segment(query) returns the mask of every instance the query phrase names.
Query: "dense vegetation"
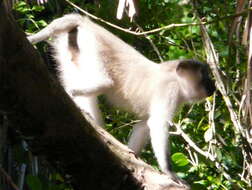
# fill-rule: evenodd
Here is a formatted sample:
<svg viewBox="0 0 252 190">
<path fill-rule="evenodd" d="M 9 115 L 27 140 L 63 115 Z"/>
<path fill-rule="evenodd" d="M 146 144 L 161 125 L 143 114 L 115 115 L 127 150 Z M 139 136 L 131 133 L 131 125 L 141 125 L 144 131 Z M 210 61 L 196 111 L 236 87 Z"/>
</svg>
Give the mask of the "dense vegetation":
<svg viewBox="0 0 252 190">
<path fill-rule="evenodd" d="M 212 63 L 211 67 L 219 90 L 212 96 L 202 103 L 184 106 L 173 121 L 178 124 L 172 128 L 173 133 L 171 142 L 173 167 L 177 174 L 189 183 L 193 189 L 252 189 L 252 126 L 251 128 L 252 118 L 250 90 L 251 86 L 251 63 L 248 59 L 251 55 L 251 46 L 249 33 L 251 29 L 251 18 L 247 1 L 237 0 L 204 1 L 200 0 L 191 1 L 179 0 L 142 0 L 138 2 L 139 15 L 131 23 L 127 15 L 120 21 L 115 18 L 117 2 L 110 0 L 92 1 L 94 0 L 71 0 L 77 5 L 92 14 L 116 25 L 133 30 L 147 31 L 172 24 L 187 23 L 187 26 L 176 26 L 166 30 L 161 30 L 157 32 L 138 36 L 110 27 L 105 23 L 98 22 L 130 44 L 147 57 L 157 62 L 174 59 L 185 58 L 192 58 L 204 61 L 211 60 L 211 52 L 206 48 L 208 44 L 213 44 L 214 50 L 211 51 L 217 54 L 215 61 L 217 71 L 222 77 L 218 79 Z M 0 163 L 16 183 L 20 189 L 43 190 L 62 190 L 71 189 L 66 181 L 47 164 L 43 159 L 32 155 L 22 138 L 10 138 L 15 132 L 11 131 L 6 144 L 0 144 L 3 150 L 0 156 Z M 14 5 L 13 12 L 16 19 L 25 32 L 32 33 L 39 31 L 55 18 L 59 17 L 66 13 L 77 12 L 79 11 L 66 1 L 60 0 L 49 0 L 47 4 L 39 5 L 35 2 L 19 1 Z M 131 114 L 113 109 L 109 109 L 101 96 L 101 105 L 106 123 L 106 129 L 121 141 L 126 144 L 132 126 L 137 120 Z M 37 47 L 43 56 L 48 67 L 55 75 L 55 69 L 49 45 L 41 42 Z M 157 164 L 149 144 L 141 155 L 143 159 L 157 168 Z M 190 23 L 199 23 L 203 22 L 210 39 L 205 36 L 201 26 Z M 0 189 L 6 189 L 7 184 L 0 179 Z M 1 115 L 1 124 L 6 124 L 5 117 Z M 239 18 L 236 13 L 243 11 Z M 224 90 L 220 88 L 224 83 Z M 244 26 L 247 20 L 247 28 Z"/>
</svg>

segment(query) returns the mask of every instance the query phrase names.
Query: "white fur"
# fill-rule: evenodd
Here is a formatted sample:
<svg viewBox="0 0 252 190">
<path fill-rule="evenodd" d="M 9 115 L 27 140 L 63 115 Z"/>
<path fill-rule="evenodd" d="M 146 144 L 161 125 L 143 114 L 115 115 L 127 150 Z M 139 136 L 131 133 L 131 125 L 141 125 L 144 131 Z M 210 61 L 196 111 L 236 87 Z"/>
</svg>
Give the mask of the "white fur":
<svg viewBox="0 0 252 190">
<path fill-rule="evenodd" d="M 146 144 L 150 137 L 149 128 L 147 126 L 146 120 L 142 121 L 141 122 L 134 125 L 132 133 L 130 138 L 129 141 L 128 145 L 130 149 L 134 150 L 134 152 L 138 155 Z"/>
<path fill-rule="evenodd" d="M 168 123 L 164 117 L 156 116 L 152 116 L 149 118 L 147 123 L 150 129 L 151 143 L 156 157 L 158 161 L 160 167 L 162 171 L 166 172 L 170 171 L 168 159 L 169 153 L 168 145 L 169 147 L 168 140 Z"/>
<path fill-rule="evenodd" d="M 158 161 L 160 167 L 162 171 L 169 173 L 170 170 L 169 165 L 170 161 L 169 160 L 169 146 L 168 141 L 169 135 L 168 131 L 169 131 L 168 125 L 169 127 L 169 122 L 171 122 L 174 114 L 178 106 L 179 101 L 179 88 L 177 88 L 178 83 L 174 82 L 169 84 L 169 89 L 163 90 L 165 91 L 160 91 L 156 93 L 151 102 L 150 113 L 149 118 L 147 122 L 147 124 L 150 130 L 151 142 L 155 155 Z M 170 97 L 164 101 L 163 97 Z"/>
<path fill-rule="evenodd" d="M 84 26 L 78 27 L 78 33 L 83 35 L 78 35 L 78 37 L 77 41 L 79 46 L 80 52 L 78 59 L 79 72 L 82 74 L 82 78 L 81 83 L 82 81 L 83 90 L 87 91 L 87 92 L 91 91 L 92 93 L 98 90 L 94 88 L 100 88 L 103 86 L 110 86 L 114 83 L 113 82 L 106 72 L 104 64 L 99 54 L 97 45 L 98 43 L 95 37 L 93 31 L 88 29 L 90 28 Z"/>
<path fill-rule="evenodd" d="M 56 50 L 56 58 L 59 64 L 59 69 L 61 72 L 61 79 L 65 88 L 67 89 L 71 88 L 73 90 L 81 91 L 87 95 L 96 93 L 99 94 L 98 89 L 103 86 L 109 86 L 113 84 L 113 81 L 109 77 L 104 68 L 104 64 L 100 58 L 96 44 L 96 39 L 93 33 L 87 28 L 83 29 L 82 27 L 78 27 L 78 32 L 83 35 L 79 35 L 77 40 L 79 47 L 79 52 L 80 50 L 79 56 L 75 59 L 77 59 L 76 63 L 71 62 L 72 57 L 69 51 L 68 46 L 68 33 L 63 33 L 59 35 L 54 43 L 54 46 Z"/>
<path fill-rule="evenodd" d="M 83 110 L 81 111 L 85 111 L 85 112 L 90 114 L 90 115 L 94 120 L 98 126 L 104 126 L 104 124 L 101 112 L 98 106 L 97 97 L 93 96 L 86 97 L 84 96 L 74 96 L 73 99 L 78 106 Z"/>
<path fill-rule="evenodd" d="M 171 88 L 177 89 L 178 85 L 175 80 L 173 85 L 169 83 L 169 88 L 172 91 L 167 91 L 162 81 L 173 81 L 174 77 L 174 71 L 170 71 L 169 75 L 165 72 L 163 72 L 162 67 L 149 61 L 129 46 L 124 44 L 120 41 L 115 41 L 114 36 L 104 31 L 98 30 L 105 33 L 108 39 L 108 43 L 111 43 L 112 48 L 116 48 L 114 57 L 120 61 L 114 74 L 117 78 L 115 83 L 107 72 L 106 68 L 113 70 L 113 63 L 105 56 L 101 57 L 99 52 L 103 49 L 101 42 L 97 41 L 95 28 L 89 26 L 89 21 L 82 23 L 78 28 L 78 36 L 77 40 L 79 49 L 79 56 L 75 59 L 76 63 L 72 62 L 72 58 L 68 48 L 68 38 L 67 33 L 58 35 L 54 46 L 56 50 L 56 58 L 59 63 L 59 68 L 61 72 L 61 78 L 64 86 L 70 94 L 74 90 L 82 92 L 82 95 L 73 96 L 73 99 L 82 110 L 89 113 L 98 125 L 103 126 L 103 121 L 97 102 L 97 95 L 104 93 L 110 102 L 117 106 L 136 113 L 145 120 L 135 125 L 128 146 L 138 154 L 145 145 L 151 135 L 151 143 L 161 169 L 166 172 L 169 172 L 168 159 L 169 152 L 168 145 L 168 121 L 171 121 L 172 117 L 177 105 L 173 96 L 178 96 L 178 91 Z M 170 99 L 165 99 L 162 97 L 170 97 Z M 126 57 L 120 57 L 127 53 Z M 104 88 L 109 90 L 103 90 Z M 116 75 L 121 74 L 121 76 Z"/>
<path fill-rule="evenodd" d="M 90 114 L 98 126 L 103 126 L 104 124 L 101 113 L 98 107 L 97 98 L 96 96 L 102 93 L 98 90 L 103 86 L 109 86 L 113 84 L 113 82 L 108 75 L 105 70 L 104 64 L 100 58 L 97 47 L 96 39 L 93 32 L 88 29 L 88 27 L 83 29 L 84 26 L 78 26 L 78 32 L 84 35 L 78 35 L 77 42 L 79 46 L 79 55 L 76 59 L 76 64 L 72 60 L 72 56 L 70 53 L 68 46 L 68 33 L 63 33 L 58 35 L 53 44 L 56 51 L 55 57 L 58 62 L 58 68 L 60 72 L 60 77 L 63 85 L 66 90 L 73 98 L 75 102 L 80 108 L 82 110 Z M 72 93 L 74 90 L 79 91 L 84 94 L 81 96 L 73 96 Z"/>
<path fill-rule="evenodd" d="M 194 90 L 194 84 L 190 85 L 188 81 L 177 75 L 177 68 L 180 61 L 171 61 L 160 64 L 156 64 L 146 58 L 124 42 L 102 27 L 79 15 L 71 14 L 55 20 L 48 27 L 29 39 L 36 41 L 36 35 L 39 40 L 47 38 L 54 33 L 56 37 L 53 44 L 55 51 L 55 57 L 58 62 L 61 81 L 66 90 L 72 97 L 78 106 L 84 111 L 89 113 L 93 118 L 97 125 L 103 126 L 102 116 L 98 107 L 97 96 L 103 93 L 113 105 L 120 107 L 133 112 L 143 119 L 143 121 L 135 125 L 129 143 L 129 145 L 138 155 L 146 143 L 150 135 L 152 146 L 161 169 L 168 174 L 170 170 L 169 163 L 168 127 L 178 106 L 183 102 L 206 97 L 205 88 Z M 69 48 L 68 34 L 74 27 L 78 27 L 77 44 L 79 48 L 73 47 Z"/>
<path fill-rule="evenodd" d="M 69 53 L 68 44 L 68 35 L 67 33 L 63 33 L 58 36 L 57 37 L 53 43 L 53 45 L 55 49 L 55 59 L 57 60 L 58 64 L 58 69 L 60 72 L 60 78 L 63 85 L 66 90 L 66 91 L 70 93 L 70 89 L 79 89 L 83 87 L 82 84 L 82 73 L 80 72 L 78 67 L 71 61 L 72 57 L 70 51 Z"/>
</svg>

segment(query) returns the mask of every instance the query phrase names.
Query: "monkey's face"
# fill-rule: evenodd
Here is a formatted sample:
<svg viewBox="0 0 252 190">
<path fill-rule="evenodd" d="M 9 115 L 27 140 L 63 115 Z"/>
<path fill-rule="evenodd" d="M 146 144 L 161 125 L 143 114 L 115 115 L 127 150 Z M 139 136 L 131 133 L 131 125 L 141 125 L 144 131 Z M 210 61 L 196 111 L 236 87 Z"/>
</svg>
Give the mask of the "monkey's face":
<svg viewBox="0 0 252 190">
<path fill-rule="evenodd" d="M 208 65 L 194 60 L 180 60 L 180 61 L 176 69 L 177 73 L 179 77 L 179 81 L 181 85 L 180 85 L 182 89 L 183 95 L 187 102 L 188 101 L 197 101 L 212 95 L 214 93 L 215 89 L 214 81 L 211 79 Z"/>
<path fill-rule="evenodd" d="M 202 67 L 200 69 L 201 76 L 200 87 L 201 85 L 203 89 L 204 88 L 207 94 L 207 96 L 211 96 L 214 92 L 216 89 L 214 82 L 211 78 L 209 73 L 210 73 L 208 65 L 204 64 L 202 64 Z"/>
</svg>

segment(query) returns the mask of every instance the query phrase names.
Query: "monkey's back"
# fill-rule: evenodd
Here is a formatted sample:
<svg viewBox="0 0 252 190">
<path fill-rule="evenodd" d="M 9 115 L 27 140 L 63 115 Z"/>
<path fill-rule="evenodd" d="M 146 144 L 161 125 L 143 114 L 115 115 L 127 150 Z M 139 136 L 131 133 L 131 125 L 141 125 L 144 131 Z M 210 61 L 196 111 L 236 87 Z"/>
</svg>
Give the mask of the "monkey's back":
<svg viewBox="0 0 252 190">
<path fill-rule="evenodd" d="M 110 103 L 127 111 L 135 113 L 140 117 L 144 117 L 148 115 L 150 101 L 151 97 L 155 92 L 156 78 L 155 72 L 159 75 L 160 66 L 146 58 L 132 47 L 102 27 L 92 22 L 84 16 L 82 24 L 78 25 L 78 30 L 71 34 L 70 32 L 57 35 L 54 41 L 53 46 L 55 50 L 55 56 L 58 61 L 60 74 L 63 84 L 67 91 L 76 90 L 83 91 L 91 85 L 100 83 L 106 81 L 110 84 L 108 88 L 104 88 L 94 95 L 104 94 Z"/>
<path fill-rule="evenodd" d="M 146 58 L 132 47 L 110 32 L 106 30 L 102 27 L 92 22 L 88 19 L 85 19 L 85 22 L 82 27 L 90 27 L 90 29 L 95 36 L 97 44 L 97 50 L 105 69 L 109 76 L 113 81 L 112 87 L 102 92 L 106 97 L 108 101 L 116 107 L 122 108 L 127 111 L 135 113 L 141 117 L 145 117 L 148 113 L 150 95 L 153 94 L 154 86 L 154 78 L 152 77 L 155 70 L 158 70 L 158 65 L 154 63 Z"/>
</svg>

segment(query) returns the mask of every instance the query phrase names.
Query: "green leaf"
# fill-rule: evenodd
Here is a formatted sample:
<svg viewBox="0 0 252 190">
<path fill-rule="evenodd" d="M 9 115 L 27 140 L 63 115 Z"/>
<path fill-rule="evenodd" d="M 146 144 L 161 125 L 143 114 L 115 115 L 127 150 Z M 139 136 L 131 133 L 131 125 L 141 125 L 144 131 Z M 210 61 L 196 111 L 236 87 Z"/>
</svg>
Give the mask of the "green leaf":
<svg viewBox="0 0 252 190">
<path fill-rule="evenodd" d="M 172 158 L 172 160 L 177 166 L 181 167 L 185 166 L 189 164 L 189 161 L 187 157 L 182 153 L 177 152 L 179 153 L 174 153 L 171 158 Z"/>
<path fill-rule="evenodd" d="M 46 21 L 42 20 L 40 20 L 36 22 L 41 26 L 46 27 L 47 25 Z"/>
<path fill-rule="evenodd" d="M 19 4 L 18 2 L 16 6 L 19 7 L 23 6 L 27 6 L 26 2 L 22 1 L 19 2 Z"/>
<path fill-rule="evenodd" d="M 18 11 L 24 14 L 30 12 L 30 9 L 26 7 L 20 7 L 16 9 Z"/>
<path fill-rule="evenodd" d="M 200 184 L 205 186 L 209 183 L 208 182 L 207 180 L 202 180 L 198 181 L 195 181 L 194 184 Z"/>
<path fill-rule="evenodd" d="M 32 9 L 34 11 L 40 12 L 44 10 L 46 8 L 43 6 L 33 6 Z"/>
<path fill-rule="evenodd" d="M 42 190 L 42 184 L 39 178 L 40 177 L 29 175 L 27 175 L 26 180 L 26 181 L 28 185 L 31 190 Z"/>
</svg>

